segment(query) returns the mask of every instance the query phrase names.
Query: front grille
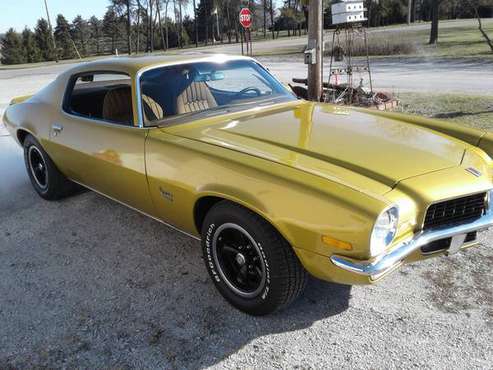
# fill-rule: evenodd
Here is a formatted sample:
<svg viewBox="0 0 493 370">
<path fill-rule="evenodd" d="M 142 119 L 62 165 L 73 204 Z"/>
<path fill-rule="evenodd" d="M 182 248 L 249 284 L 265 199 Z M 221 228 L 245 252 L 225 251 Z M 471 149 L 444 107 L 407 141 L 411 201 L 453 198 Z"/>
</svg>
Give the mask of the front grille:
<svg viewBox="0 0 493 370">
<path fill-rule="evenodd" d="M 428 229 L 443 226 L 447 226 L 467 223 L 475 220 L 479 218 L 484 214 L 485 208 L 486 192 L 465 197 L 445 201 L 431 205 L 428 210 L 425 219 L 423 229 Z"/>
</svg>

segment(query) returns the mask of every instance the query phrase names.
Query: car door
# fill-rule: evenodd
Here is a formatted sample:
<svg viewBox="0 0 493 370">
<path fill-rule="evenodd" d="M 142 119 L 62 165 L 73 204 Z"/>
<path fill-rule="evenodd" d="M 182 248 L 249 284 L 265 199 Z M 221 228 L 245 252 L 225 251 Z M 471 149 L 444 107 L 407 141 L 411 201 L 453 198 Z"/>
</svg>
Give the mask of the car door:
<svg viewBox="0 0 493 370">
<path fill-rule="evenodd" d="M 152 215 L 154 211 L 148 190 L 145 167 L 145 141 L 148 129 L 140 127 L 134 123 L 132 103 L 134 93 L 129 75 L 113 72 L 91 72 L 72 76 L 68 84 L 61 114 L 56 122 L 52 122 L 50 130 L 51 154 L 56 164 L 60 164 L 62 172 L 73 180 L 114 199 L 139 210 Z"/>
</svg>

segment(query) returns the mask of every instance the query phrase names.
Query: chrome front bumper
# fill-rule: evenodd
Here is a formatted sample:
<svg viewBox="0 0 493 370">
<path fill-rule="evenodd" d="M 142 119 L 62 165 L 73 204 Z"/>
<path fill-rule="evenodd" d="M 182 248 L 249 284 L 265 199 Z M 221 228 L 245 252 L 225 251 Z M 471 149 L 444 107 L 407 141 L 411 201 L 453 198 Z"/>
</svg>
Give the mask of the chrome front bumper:
<svg viewBox="0 0 493 370">
<path fill-rule="evenodd" d="M 458 251 L 463 244 L 466 233 L 477 231 L 481 231 L 493 226 L 493 210 L 489 209 L 486 214 L 479 219 L 471 223 L 450 227 L 430 230 L 418 233 L 410 240 L 406 241 L 395 247 L 390 251 L 372 261 L 355 261 L 346 257 L 334 255 L 330 258 L 333 264 L 347 271 L 371 277 L 379 276 L 392 269 L 405 260 L 405 258 L 420 248 L 434 241 L 452 237 L 451 245 L 448 252 L 452 253 Z"/>
</svg>

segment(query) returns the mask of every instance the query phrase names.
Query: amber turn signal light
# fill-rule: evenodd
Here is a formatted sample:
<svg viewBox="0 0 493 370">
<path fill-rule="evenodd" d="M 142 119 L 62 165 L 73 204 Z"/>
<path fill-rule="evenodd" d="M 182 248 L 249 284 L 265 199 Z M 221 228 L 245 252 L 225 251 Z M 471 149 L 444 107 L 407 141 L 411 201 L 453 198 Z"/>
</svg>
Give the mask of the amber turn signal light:
<svg viewBox="0 0 493 370">
<path fill-rule="evenodd" d="M 340 249 L 347 250 L 352 250 L 352 245 L 349 243 L 333 238 L 327 235 L 323 235 L 322 238 L 322 242 L 327 245 Z"/>
</svg>

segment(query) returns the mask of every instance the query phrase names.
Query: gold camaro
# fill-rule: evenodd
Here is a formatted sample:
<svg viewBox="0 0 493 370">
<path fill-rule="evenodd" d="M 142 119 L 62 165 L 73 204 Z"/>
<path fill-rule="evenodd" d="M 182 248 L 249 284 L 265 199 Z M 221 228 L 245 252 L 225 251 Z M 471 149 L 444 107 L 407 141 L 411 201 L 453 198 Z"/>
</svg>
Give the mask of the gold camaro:
<svg viewBox="0 0 493 370">
<path fill-rule="evenodd" d="M 44 199 L 53 200 L 69 195 L 81 185 L 109 197 L 202 241 L 205 265 L 220 293 L 234 306 L 250 314 L 267 314 L 290 303 L 303 291 L 308 272 L 318 278 L 344 284 L 371 284 L 406 263 L 443 254 L 451 254 L 477 243 L 477 233 L 493 224 L 493 211 L 489 204 L 492 179 L 493 136 L 489 133 L 444 122 L 411 116 L 315 103 L 299 100 L 262 66 L 251 58 L 216 56 L 208 57 L 118 58 L 81 64 L 67 71 L 35 95 L 13 99 L 4 116 L 4 123 L 11 134 L 24 148 L 26 168 L 34 188 Z"/>
</svg>

